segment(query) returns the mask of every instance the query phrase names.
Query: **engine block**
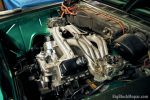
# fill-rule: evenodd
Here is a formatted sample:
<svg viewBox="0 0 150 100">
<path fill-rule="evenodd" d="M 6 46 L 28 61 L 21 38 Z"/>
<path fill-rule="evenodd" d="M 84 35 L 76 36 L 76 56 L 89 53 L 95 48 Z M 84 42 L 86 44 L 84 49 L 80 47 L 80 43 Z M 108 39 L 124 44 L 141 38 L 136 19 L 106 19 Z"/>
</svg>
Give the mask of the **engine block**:
<svg viewBox="0 0 150 100">
<path fill-rule="evenodd" d="M 102 36 L 95 34 L 89 34 L 81 31 L 73 25 L 67 25 L 65 26 L 61 26 L 50 28 L 49 29 L 50 33 L 52 33 L 52 36 L 53 40 L 50 39 L 50 36 L 47 36 L 46 39 L 47 42 L 44 43 L 44 50 L 39 53 L 36 58 L 40 66 L 41 70 L 43 73 L 43 79 L 49 79 L 46 77 L 52 77 L 52 83 L 54 87 L 56 87 L 63 84 L 78 78 L 83 77 L 87 75 L 91 75 L 93 76 L 95 81 L 102 82 L 106 80 L 110 80 L 113 77 L 121 74 L 122 65 L 123 61 L 121 59 L 115 64 L 109 64 L 108 61 L 109 55 L 107 46 L 106 42 Z"/>
</svg>

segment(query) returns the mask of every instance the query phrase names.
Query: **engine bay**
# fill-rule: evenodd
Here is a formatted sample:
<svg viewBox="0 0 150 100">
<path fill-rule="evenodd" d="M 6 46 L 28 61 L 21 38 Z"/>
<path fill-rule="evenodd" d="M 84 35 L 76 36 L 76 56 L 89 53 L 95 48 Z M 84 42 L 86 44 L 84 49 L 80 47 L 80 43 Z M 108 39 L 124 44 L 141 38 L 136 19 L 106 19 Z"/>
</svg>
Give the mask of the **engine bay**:
<svg viewBox="0 0 150 100">
<path fill-rule="evenodd" d="M 80 100 L 112 89 L 110 83 L 117 82 L 116 81 L 123 85 L 133 81 L 142 77 L 146 77 L 150 75 L 150 63 L 149 40 L 150 40 L 148 31 L 138 27 L 134 24 L 129 23 L 126 19 L 122 20 L 119 16 L 114 15 L 92 6 L 81 2 L 68 4 L 68 2 L 63 2 L 58 12 L 60 16 L 54 17 L 47 19 L 47 29 L 50 35 L 44 35 L 42 39 L 38 39 L 32 50 L 28 52 L 23 56 L 19 57 L 13 70 L 14 72 L 14 76 L 20 81 L 19 86 L 23 88 L 19 91 L 27 96 L 28 100 L 47 100 L 54 97 L 54 100 Z M 34 95 L 32 99 L 32 92 L 34 92 L 35 97 Z"/>
</svg>

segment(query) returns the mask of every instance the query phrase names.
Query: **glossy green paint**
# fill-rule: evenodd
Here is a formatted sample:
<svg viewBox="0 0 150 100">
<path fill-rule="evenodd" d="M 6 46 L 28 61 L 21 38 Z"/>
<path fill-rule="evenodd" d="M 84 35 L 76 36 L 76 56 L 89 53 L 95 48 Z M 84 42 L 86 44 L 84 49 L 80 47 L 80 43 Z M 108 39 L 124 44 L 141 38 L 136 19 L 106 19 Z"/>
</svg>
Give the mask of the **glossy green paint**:
<svg viewBox="0 0 150 100">
<path fill-rule="evenodd" d="M 13 77 L 10 69 L 8 64 L 4 53 L 3 50 L 1 43 L 0 44 L 0 71 L 1 69 L 0 74 L 0 100 L 4 100 L 2 99 L 7 98 L 7 94 L 5 90 L 6 87 L 2 87 L 1 84 L 4 82 L 5 85 L 6 83 L 9 87 L 10 85 L 9 90 L 11 94 L 12 92 L 13 98 L 15 100 L 17 100 L 16 90 L 15 92 L 16 89 L 15 88 Z M 3 81 L 5 80 L 5 82 Z M 4 94 L 6 95 L 3 95 Z"/>
<path fill-rule="evenodd" d="M 1 88 L 0 86 L 0 100 L 4 100 Z"/>
<path fill-rule="evenodd" d="M 20 56 L 24 53 L 30 50 L 31 49 L 33 40 L 35 36 L 40 35 L 48 35 L 49 33 L 47 29 L 47 18 L 54 17 L 54 16 L 58 16 L 56 10 L 59 8 L 57 7 L 52 7 L 54 8 L 49 8 L 44 10 L 40 10 L 26 13 L 24 14 L 20 14 L 20 15 L 13 18 L 8 19 L 6 20 L 2 20 L 0 23 L 0 29 L 4 31 L 11 40 L 16 46 L 18 49 L 19 47 L 19 52 L 13 51 L 18 55 L 16 56 Z"/>
<path fill-rule="evenodd" d="M 51 17 L 58 16 L 57 11 L 59 7 L 58 6 L 54 6 L 49 8 L 32 11 L 23 12 L 23 13 L 17 15 L 19 16 L 12 16 L 7 18 L 1 19 L 0 20 L 0 30 L 2 30 L 8 37 L 13 44 L 19 49 L 18 51 L 14 51 L 18 57 L 22 55 L 31 49 L 34 38 L 35 37 L 39 35 L 49 35 L 49 33 L 47 29 L 47 19 Z M 11 84 L 13 96 L 14 96 L 14 100 L 17 100 L 17 96 L 16 96 L 14 84 L 11 72 L 10 73 L 10 69 L 5 70 L 5 68 L 3 71 L 6 76 L 7 77 L 10 84 Z M 4 100 L 3 91 L 0 85 L 0 100 Z M 2 52 L 1 55 L 3 54 Z"/>
</svg>

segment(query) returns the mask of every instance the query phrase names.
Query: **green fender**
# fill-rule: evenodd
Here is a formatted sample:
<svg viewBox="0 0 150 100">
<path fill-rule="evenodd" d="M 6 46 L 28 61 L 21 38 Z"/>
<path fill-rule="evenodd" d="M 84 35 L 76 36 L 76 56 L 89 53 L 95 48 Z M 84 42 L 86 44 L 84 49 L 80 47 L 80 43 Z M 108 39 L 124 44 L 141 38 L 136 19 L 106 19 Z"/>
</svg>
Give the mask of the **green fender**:
<svg viewBox="0 0 150 100">
<path fill-rule="evenodd" d="M 0 88 L 0 100 L 4 100 L 1 88 L 1 85 Z"/>
</svg>

